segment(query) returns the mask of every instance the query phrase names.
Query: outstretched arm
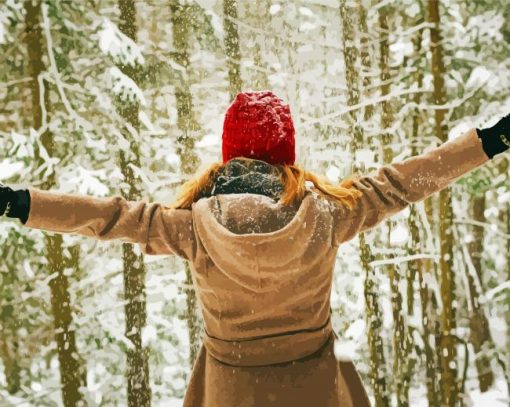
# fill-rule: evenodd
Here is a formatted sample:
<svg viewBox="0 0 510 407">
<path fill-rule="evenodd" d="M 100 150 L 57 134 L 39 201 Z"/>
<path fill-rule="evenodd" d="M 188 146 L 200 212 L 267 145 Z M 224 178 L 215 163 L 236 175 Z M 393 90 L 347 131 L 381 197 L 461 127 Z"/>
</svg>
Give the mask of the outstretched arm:
<svg viewBox="0 0 510 407">
<path fill-rule="evenodd" d="M 111 240 L 118 239 L 125 242 L 140 244 L 142 252 L 146 254 L 174 254 L 187 259 L 191 258 L 194 247 L 194 239 L 191 210 L 168 208 L 159 203 L 150 203 L 145 201 L 129 201 L 120 196 L 105 198 L 54 192 L 31 187 L 26 190 L 13 191 L 4 186 L 0 191 L 0 209 L 0 216 L 5 209 L 6 216 L 19 218 L 26 227 L 60 233 L 72 233 L 102 240 Z"/>
<path fill-rule="evenodd" d="M 356 203 L 352 210 L 340 205 L 334 205 L 333 213 L 334 219 L 333 243 L 338 244 L 350 240 L 358 233 L 372 228 L 388 217 L 402 210 L 410 204 L 423 200 L 432 194 L 441 190 L 464 175 L 477 168 L 510 147 L 510 132 L 508 126 L 510 116 L 507 116 L 491 129 L 471 129 L 462 135 L 439 146 L 425 153 L 383 166 L 373 173 L 360 177 L 352 185 L 363 193 Z"/>
</svg>

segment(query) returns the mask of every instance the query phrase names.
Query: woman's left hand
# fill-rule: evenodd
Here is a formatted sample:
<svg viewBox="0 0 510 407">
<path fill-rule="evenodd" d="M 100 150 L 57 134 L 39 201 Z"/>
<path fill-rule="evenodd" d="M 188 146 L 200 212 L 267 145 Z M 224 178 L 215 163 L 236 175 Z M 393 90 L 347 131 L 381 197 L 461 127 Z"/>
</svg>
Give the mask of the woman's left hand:
<svg viewBox="0 0 510 407">
<path fill-rule="evenodd" d="M 496 155 L 502 153 L 510 148 L 510 114 L 509 114 L 502 118 L 493 126 L 489 128 L 476 129 L 479 136 L 482 142 L 483 147 L 488 157 L 492 159 Z"/>
</svg>

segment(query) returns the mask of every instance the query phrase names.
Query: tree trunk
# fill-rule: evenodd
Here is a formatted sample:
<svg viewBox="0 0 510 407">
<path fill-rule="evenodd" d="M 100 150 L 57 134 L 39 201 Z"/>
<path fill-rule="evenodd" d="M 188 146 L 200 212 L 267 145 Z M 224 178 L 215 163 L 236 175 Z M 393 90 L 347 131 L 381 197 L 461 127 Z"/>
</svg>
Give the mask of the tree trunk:
<svg viewBox="0 0 510 407">
<path fill-rule="evenodd" d="M 435 350 L 435 324 L 437 320 L 437 311 L 432 300 L 434 293 L 424 281 L 434 280 L 434 263 L 427 259 L 423 260 L 414 260 L 409 262 L 407 289 L 408 293 L 408 309 L 410 314 L 414 308 L 413 295 L 413 283 L 416 277 L 418 278 L 421 307 L 422 325 L 424 342 L 425 366 L 427 393 L 428 402 L 430 407 L 439 407 L 437 395 L 437 385 L 436 374 L 437 364 Z M 415 255 L 427 249 L 425 243 L 421 241 L 420 237 L 419 226 L 420 222 L 416 205 L 412 204 L 409 219 L 409 226 L 411 237 L 411 245 L 409 249 L 409 255 Z M 419 138 L 420 119 L 418 107 L 413 111 L 412 124 L 411 155 L 414 156 L 418 154 L 416 142 Z M 419 56 L 421 49 L 421 45 L 423 34 L 423 30 L 419 30 L 413 39 L 415 54 Z M 423 71 L 418 67 L 414 75 L 415 81 L 420 89 L 423 84 Z M 421 93 L 415 93 L 413 97 L 413 101 L 417 106 L 421 100 Z M 424 20 L 420 19 L 416 24 L 419 24 Z M 425 274 L 428 279 L 423 279 Z"/>
<path fill-rule="evenodd" d="M 177 124 L 181 134 L 177 139 L 178 143 L 177 153 L 180 158 L 180 168 L 182 173 L 189 176 L 195 173 L 199 164 L 199 158 L 195 151 L 195 138 L 193 133 L 200 129 L 194 116 L 191 90 L 188 73 L 190 69 L 189 54 L 189 29 L 191 16 L 189 8 L 180 4 L 178 0 L 173 0 L 171 4 L 171 16 L 173 35 L 173 44 L 175 52 L 175 59 L 177 63 L 184 67 L 185 71 L 184 79 L 176 87 L 175 93 L 177 108 Z M 190 365 L 193 365 L 199 351 L 202 322 L 199 316 L 196 294 L 193 288 L 185 288 L 187 308 L 186 317 L 188 328 L 190 348 Z M 188 261 L 185 265 L 186 279 L 185 283 L 187 287 L 193 287 L 192 273 Z"/>
<path fill-rule="evenodd" d="M 241 70 L 240 62 L 241 58 L 239 43 L 239 38 L 238 27 L 234 20 L 238 19 L 237 4 L 237 0 L 224 0 L 223 5 L 224 18 L 225 48 L 227 60 L 228 72 L 228 78 L 230 98 L 232 101 L 242 89 Z"/>
<path fill-rule="evenodd" d="M 409 406 L 410 373 L 409 368 L 409 356 L 412 344 L 404 319 L 403 297 L 399 289 L 401 278 L 399 270 L 395 264 L 389 264 L 386 269 L 390 278 L 391 296 L 393 315 L 393 348 L 394 352 L 393 371 L 394 382 L 398 406 Z M 391 78 L 389 64 L 389 28 L 387 20 L 387 9 L 383 8 L 378 12 L 379 29 L 381 37 L 379 42 L 380 48 L 380 63 L 381 97 L 387 96 L 391 89 Z M 385 165 L 393 162 L 392 135 L 387 131 L 393 124 L 394 120 L 393 108 L 390 101 L 383 101 L 381 118 L 383 153 L 383 161 Z M 393 222 L 390 218 L 386 223 L 388 228 L 388 237 L 387 241 L 388 249 L 391 249 L 390 236 Z M 395 257 L 392 253 L 389 258 Z"/>
<path fill-rule="evenodd" d="M 480 292 L 471 273 L 467 272 L 468 287 L 469 287 L 472 311 L 470 318 L 470 342 L 472 343 L 475 353 L 475 364 L 477 369 L 480 391 L 485 392 L 491 387 L 494 381 L 494 376 L 489 359 L 482 349 L 489 346 L 492 341 L 487 318 L 479 301 Z M 474 226 L 473 233 L 474 239 L 469 246 L 469 251 L 471 254 L 472 262 L 476 272 L 478 281 L 482 284 L 483 282 L 482 262 L 484 235 L 484 228 L 479 226 Z M 486 205 L 485 195 L 484 193 L 474 198 L 472 203 L 473 217 L 474 221 L 482 223 L 486 222 L 484 213 Z"/>
<path fill-rule="evenodd" d="M 340 5 L 340 13 L 343 37 L 342 42 L 342 50 L 345 66 L 345 79 L 348 89 L 348 93 L 347 102 L 350 107 L 359 103 L 360 97 L 359 83 L 360 81 L 359 74 L 358 57 L 359 53 L 356 45 L 354 23 L 353 19 L 361 6 L 355 8 L 345 0 L 341 0 Z M 362 128 L 358 124 L 358 111 L 353 110 L 348 115 L 351 132 L 353 139 L 352 149 L 353 153 L 358 149 L 364 147 L 364 137 Z"/>
<path fill-rule="evenodd" d="M 65 260 L 63 254 L 63 238 L 61 234 L 50 235 L 45 232 L 44 237 L 49 275 L 55 275 L 49 283 L 54 324 L 62 387 L 62 399 L 65 406 L 73 406 L 86 405 L 83 396 L 80 392 L 80 387 L 85 385 L 85 369 L 76 347 L 75 332 L 72 326 L 72 315 L 68 280 L 64 273 L 65 269 Z M 43 105 L 47 115 L 51 113 L 48 82 L 43 81 L 43 87 L 39 86 L 38 77 L 45 69 L 43 61 L 43 51 L 41 23 L 42 4 L 41 0 L 27 0 L 24 5 L 26 12 L 26 34 L 25 39 L 28 58 L 28 74 L 31 79 L 30 83 L 32 124 L 35 129 L 40 129 L 43 124 Z M 55 146 L 53 142 L 53 135 L 49 130 L 45 130 L 41 136 L 41 143 L 51 158 L 55 155 Z M 49 190 L 55 186 L 55 171 L 40 180 L 40 189 Z M 36 151 L 37 168 L 45 162 L 40 153 Z"/>
<path fill-rule="evenodd" d="M 510 282 L 510 239 L 507 239 L 506 249 L 507 257 L 506 261 L 507 273 L 506 279 Z M 510 326 L 510 290 L 507 290 L 506 303 L 506 309 L 505 311 L 507 326 Z M 510 205 L 507 205 L 506 211 L 506 234 L 510 236 Z M 507 338 L 507 366 L 510 366 L 510 339 Z M 507 371 L 507 379 L 510 374 L 510 371 Z M 510 389 L 508 393 L 510 394 Z"/>
<path fill-rule="evenodd" d="M 499 220 L 503 225 L 503 232 L 510 236 L 510 205 L 507 205 L 506 209 L 502 210 L 499 215 Z M 498 167 L 498 171 L 503 174 L 504 174 L 508 184 L 510 178 L 508 173 L 509 165 L 509 161 L 508 156 L 503 159 L 501 157 Z M 510 281 L 510 239 L 507 238 L 505 247 L 506 251 L 506 280 Z M 510 290 L 507 290 L 506 299 L 506 309 L 504 309 L 507 326 L 510 326 Z M 507 340 L 507 356 L 506 365 L 510 367 L 510 340 Z M 510 372 L 506 372 L 508 376 Z"/>
<path fill-rule="evenodd" d="M 148 358 L 149 348 L 142 346 L 142 330 L 145 326 L 147 317 L 145 284 L 146 272 L 143 252 L 138 254 L 133 245 L 129 243 L 122 243 L 125 313 L 126 317 L 125 336 L 133 346 L 126 350 L 127 364 L 126 376 L 127 382 L 127 400 L 130 407 L 143 407 L 151 405 L 151 390 L 149 380 L 149 373 Z M 121 132 L 129 142 L 131 148 L 127 151 L 120 151 L 119 156 L 120 168 L 129 190 L 121 189 L 121 193 L 124 198 L 131 201 L 139 200 L 143 198 L 138 179 L 135 176 L 131 164 L 139 168 L 140 164 L 139 144 L 125 127 Z M 134 0 L 119 0 L 120 20 L 119 29 L 136 43 L 137 37 L 136 9 Z M 137 101 L 119 103 L 118 113 L 139 133 L 140 126 L 138 117 L 139 105 Z M 121 64 L 118 68 L 136 83 L 138 82 L 138 67 L 127 64 Z"/>
<path fill-rule="evenodd" d="M 21 389 L 21 371 L 20 360 L 18 327 L 20 324 L 19 315 L 16 309 L 16 304 L 17 294 L 16 290 L 15 266 L 11 264 L 12 270 L 7 273 L 2 273 L 2 284 L 0 292 L 0 316 L 1 320 L 0 327 L 0 357 L 2 361 L 7 385 L 7 390 L 10 394 L 14 394 Z"/>
<path fill-rule="evenodd" d="M 247 34 L 250 37 L 246 40 L 241 40 L 246 50 L 245 57 L 249 56 L 253 56 L 253 73 L 249 76 L 251 87 L 255 90 L 266 90 L 270 89 L 270 85 L 267 73 L 267 68 L 264 63 L 263 59 L 266 48 L 265 44 L 267 37 L 259 32 L 248 31 Z M 271 16 L 269 10 L 271 5 L 269 0 L 259 0 L 261 1 L 245 2 L 240 4 L 244 9 L 244 17 L 242 20 L 258 30 L 263 31 L 267 30 L 271 20 Z"/>
<path fill-rule="evenodd" d="M 453 215 L 451 187 L 441 190 L 439 194 L 440 218 L 439 228 L 440 246 L 440 264 L 442 305 L 441 326 L 440 351 L 442 379 L 442 405 L 455 406 L 459 396 L 459 387 L 457 377 L 456 330 L 455 310 L 453 305 L 455 296 L 455 281 L 453 267 Z M 444 79 L 445 66 L 443 62 L 440 27 L 439 4 L 437 0 L 428 0 L 428 21 L 435 26 L 431 30 L 432 71 L 434 90 L 434 104 L 443 106 L 446 102 Z M 435 109 L 435 127 L 436 135 L 441 142 L 448 141 L 447 126 L 445 119 L 447 109 Z"/>
<path fill-rule="evenodd" d="M 380 309 L 375 270 L 368 264 L 374 260 L 370 248 L 366 241 L 365 233 L 359 233 L 359 239 L 361 264 L 365 273 L 365 279 L 364 290 L 368 336 L 368 343 L 370 355 L 370 377 L 375 399 L 377 406 L 388 406 L 389 402 L 386 378 L 386 364 L 384 352 L 384 344 L 382 340 L 382 313 Z M 344 0 L 340 2 L 340 14 L 342 25 L 343 38 L 342 47 L 345 66 L 345 78 L 348 88 L 348 106 L 359 104 L 359 77 L 357 64 L 358 58 L 358 50 L 355 44 L 355 37 L 354 24 L 352 18 L 363 7 L 361 3 L 355 8 L 349 6 Z M 352 154 L 355 158 L 356 150 L 364 146 L 364 136 L 361 127 L 356 125 L 358 112 L 354 111 L 350 113 L 350 130 L 353 138 L 352 143 Z M 365 170 L 354 158 L 353 168 L 353 173 L 360 173 Z M 371 61 L 366 59 L 363 62 L 367 68 Z"/>
<path fill-rule="evenodd" d="M 435 393 L 428 393 L 430 406 L 441 406 L 441 393 L 439 389 L 441 369 L 440 363 L 441 355 L 440 341 L 441 331 L 441 324 L 439 312 L 439 300 L 433 288 L 429 286 L 430 282 L 435 282 L 439 280 L 439 268 L 436 262 L 431 259 L 424 259 L 424 274 L 419 276 L 420 293 L 420 297 L 422 304 L 422 311 L 425 343 L 426 349 L 426 369 L 428 390 Z M 424 201 L 427 222 L 429 223 L 431 232 L 437 236 L 438 232 L 435 210 L 437 206 L 438 197 L 430 197 Z M 436 245 L 432 244 L 429 249 L 435 250 Z M 430 236 L 431 243 L 433 243 L 433 236 Z M 425 274 L 428 279 L 423 279 Z"/>
<path fill-rule="evenodd" d="M 370 95 L 366 90 L 370 87 L 371 83 L 370 72 L 372 68 L 370 50 L 371 43 L 367 23 L 367 11 L 363 5 L 362 0 L 358 0 L 359 23 L 360 31 L 360 56 L 362 67 L 362 86 L 364 96 L 366 97 Z M 364 120 L 370 120 L 374 113 L 374 106 L 370 104 L 364 108 Z"/>
</svg>

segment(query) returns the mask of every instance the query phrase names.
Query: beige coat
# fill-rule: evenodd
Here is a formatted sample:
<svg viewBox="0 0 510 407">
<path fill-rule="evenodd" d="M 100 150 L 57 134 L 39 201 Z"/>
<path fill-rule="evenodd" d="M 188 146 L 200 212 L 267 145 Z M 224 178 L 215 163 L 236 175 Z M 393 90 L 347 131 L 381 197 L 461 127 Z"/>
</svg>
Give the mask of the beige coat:
<svg viewBox="0 0 510 407">
<path fill-rule="evenodd" d="M 220 195 L 202 199 L 194 203 L 191 210 L 171 209 L 159 203 L 125 201 L 122 197 L 99 198 L 45 191 L 30 187 L 31 209 L 25 226 L 62 233 L 74 233 L 103 240 L 116 239 L 139 244 L 145 254 L 175 254 L 191 262 L 194 282 L 204 319 L 206 332 L 203 345 L 193 369 L 184 403 L 185 407 L 284 406 L 366 406 L 370 403 L 353 363 L 336 361 L 333 352 L 334 335 L 330 317 L 330 298 L 333 270 L 339 245 L 355 237 L 357 233 L 374 227 L 384 219 L 442 189 L 488 160 L 474 128 L 464 134 L 430 151 L 403 161 L 384 166 L 377 171 L 360 178 L 354 185 L 364 193 L 353 210 L 346 209 L 333 200 L 309 191 L 296 207 L 282 207 L 266 196 L 246 193 Z"/>
</svg>

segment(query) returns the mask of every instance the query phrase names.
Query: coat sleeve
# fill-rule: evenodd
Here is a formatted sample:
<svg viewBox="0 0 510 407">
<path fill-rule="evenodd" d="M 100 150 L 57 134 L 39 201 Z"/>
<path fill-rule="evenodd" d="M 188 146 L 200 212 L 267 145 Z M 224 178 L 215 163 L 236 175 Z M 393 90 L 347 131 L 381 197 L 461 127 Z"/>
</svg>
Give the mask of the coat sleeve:
<svg viewBox="0 0 510 407">
<path fill-rule="evenodd" d="M 384 165 L 374 172 L 358 178 L 352 185 L 363 193 L 351 210 L 337 203 L 333 204 L 333 244 L 340 244 L 353 238 L 358 233 L 371 229 L 390 216 L 404 209 L 410 204 L 423 200 L 432 194 L 441 190 L 464 175 L 477 168 L 489 160 L 475 129 L 473 128 L 454 139 L 446 142 L 429 151 L 402 161 Z"/>
<path fill-rule="evenodd" d="M 29 187 L 30 201 L 30 208 L 28 218 L 24 225 L 31 228 L 60 233 L 72 233 L 101 240 L 112 240 L 117 239 L 125 242 L 139 244 L 143 253 L 152 255 L 173 254 L 189 260 L 195 245 L 192 221 L 191 210 L 169 208 L 157 202 L 151 203 L 144 200 L 140 201 L 129 201 L 119 195 L 113 197 L 103 198 L 88 196 L 55 192 Z"/>
</svg>

